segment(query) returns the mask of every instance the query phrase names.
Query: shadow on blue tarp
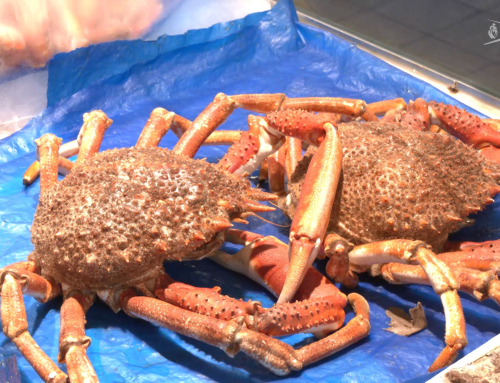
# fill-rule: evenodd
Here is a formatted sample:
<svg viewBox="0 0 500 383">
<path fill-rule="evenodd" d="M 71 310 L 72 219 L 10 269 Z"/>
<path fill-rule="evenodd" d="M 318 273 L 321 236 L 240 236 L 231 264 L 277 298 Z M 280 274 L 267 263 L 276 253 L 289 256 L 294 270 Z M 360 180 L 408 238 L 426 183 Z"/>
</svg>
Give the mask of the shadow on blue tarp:
<svg viewBox="0 0 500 383">
<path fill-rule="evenodd" d="M 84 113 L 94 109 L 103 109 L 114 121 L 105 136 L 102 149 L 134 145 L 151 110 L 160 106 L 193 120 L 218 92 L 230 94 L 283 92 L 290 96 L 334 96 L 364 99 L 368 102 L 399 97 L 409 100 L 419 97 L 454 103 L 449 97 L 332 35 L 297 22 L 293 7 L 289 1 L 281 1 L 271 11 L 252 15 L 247 18 L 174 37 L 166 36 L 155 42 L 132 41 L 101 44 L 57 56 L 49 65 L 49 107 L 23 130 L 0 142 L 0 244 L 1 266 L 24 259 L 33 248 L 30 239 L 30 227 L 39 198 L 39 182 L 26 189 L 21 182 L 23 170 L 35 159 L 34 139 L 48 131 L 68 141 L 76 138 Z M 445 326 L 441 303 L 430 287 L 420 286 L 392 286 L 380 280 L 363 277 L 357 291 L 369 300 L 372 317 L 372 333 L 368 339 L 283 380 L 315 381 L 401 381 L 418 378 L 425 379 L 427 369 L 442 349 Z M 245 355 L 229 358 L 222 351 L 119 313 L 115 314 L 102 303 L 97 303 L 88 313 L 87 334 L 93 339 L 88 354 L 102 382 L 137 382 L 168 381 L 271 381 L 277 378 Z M 274 299 L 260 287 L 205 260 L 200 262 L 172 263 L 166 265 L 167 270 L 174 278 L 199 286 L 220 285 L 224 292 L 237 298 L 260 300 L 266 306 L 272 305 Z M 31 298 L 26 298 L 29 328 L 37 341 L 53 360 L 57 360 L 60 299 L 42 306 Z M 500 332 L 499 308 L 489 301 L 480 303 L 462 294 L 469 342 L 469 352 Z M 424 305 L 429 325 L 427 329 L 409 338 L 400 337 L 385 331 L 389 321 L 384 312 L 390 305 L 409 309 L 420 301 Z M 477 225 L 460 234 L 460 238 L 479 240 L 499 238 L 500 217 L 496 203 L 477 216 Z M 252 218 L 248 229 L 287 241 L 287 231 Z M 245 129 L 247 112 L 238 110 L 230 117 L 223 128 Z M 223 156 L 225 147 L 204 147 L 196 156 L 214 162 Z M 36 381 L 36 373 L 18 353 L 18 360 L 24 382 Z M 283 339 L 294 346 L 311 342 L 311 336 L 295 335 Z M 265 214 L 267 219 L 279 223 L 289 223 L 280 212 Z M 172 148 L 177 139 L 171 132 L 160 142 L 163 147 Z M 12 343 L 2 338 L 2 352 L 17 352 Z M 318 262 L 321 271 L 325 264 Z"/>
</svg>

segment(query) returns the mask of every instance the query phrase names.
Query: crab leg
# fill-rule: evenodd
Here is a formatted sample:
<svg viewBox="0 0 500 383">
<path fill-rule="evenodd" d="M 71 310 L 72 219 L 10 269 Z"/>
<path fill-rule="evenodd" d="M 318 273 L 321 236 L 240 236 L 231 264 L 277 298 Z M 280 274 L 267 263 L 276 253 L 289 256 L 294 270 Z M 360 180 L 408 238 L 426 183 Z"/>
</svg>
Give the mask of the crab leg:
<svg viewBox="0 0 500 383">
<path fill-rule="evenodd" d="M 434 371 L 452 363 L 459 351 L 467 345 L 465 330 L 465 321 L 461 304 L 457 291 L 459 284 L 450 268 L 443 262 L 436 258 L 433 252 L 423 242 L 406 240 L 388 240 L 355 247 L 349 254 L 349 261 L 356 266 L 367 266 L 380 263 L 388 263 L 392 262 L 405 263 L 418 262 L 424 270 L 434 290 L 440 297 L 444 307 L 447 326 L 445 338 L 446 346 L 428 371 Z"/>
<path fill-rule="evenodd" d="M 45 303 L 61 294 L 61 286 L 49 279 L 47 279 L 30 270 L 33 270 L 30 264 L 26 264 L 26 262 L 21 262 L 19 263 L 10 265 L 0 271 L 0 280 L 3 280 L 6 275 L 9 274 L 13 275 L 19 282 L 22 288 L 22 293 L 31 296 L 41 303 Z"/>
<path fill-rule="evenodd" d="M 8 272 L 3 275 L 1 298 L 1 314 L 2 326 L 4 334 L 11 339 L 26 359 L 33 367 L 40 377 L 46 382 L 66 382 L 67 376 L 57 366 L 40 348 L 28 332 L 28 328 L 26 312 L 23 300 L 21 284 L 12 273 Z"/>
<path fill-rule="evenodd" d="M 384 114 L 390 110 L 395 109 L 401 110 L 406 109 L 407 103 L 401 98 L 396 98 L 398 99 L 387 100 L 371 103 L 367 105 L 367 109 L 372 113 L 376 115 L 379 114 Z"/>
<path fill-rule="evenodd" d="M 288 335 L 300 332 L 310 332 L 324 336 L 336 330 L 342 325 L 345 315 L 343 309 L 345 305 L 345 296 L 340 307 L 334 299 L 313 298 L 298 302 L 277 304 L 268 309 L 262 307 L 260 302 L 254 301 L 245 302 L 220 294 L 220 288 L 211 289 L 191 287 L 174 284 L 167 288 L 156 292 L 157 298 L 187 310 L 211 317 L 229 321 L 236 318 L 243 317 L 247 327 L 264 334 L 274 336 Z"/>
<path fill-rule="evenodd" d="M 371 327 L 369 321 L 369 306 L 365 299 L 361 296 L 355 293 L 348 294 L 348 299 L 354 310 L 356 316 L 351 320 L 342 328 L 329 336 L 315 342 L 300 349 L 296 352 L 299 359 L 305 366 L 316 362 L 341 350 L 359 341 L 369 335 Z"/>
<path fill-rule="evenodd" d="M 366 109 L 366 103 L 361 100 L 356 100 L 337 98 L 320 97 L 314 98 L 287 98 L 282 94 L 252 94 L 227 96 L 219 92 L 214 99 L 195 120 L 173 149 L 175 153 L 184 155 L 189 157 L 193 157 L 198 149 L 216 128 L 225 121 L 230 114 L 237 108 L 242 108 L 261 113 L 267 113 L 279 110 L 291 110 L 304 109 L 318 112 L 339 113 L 355 117 L 362 115 Z M 255 137 L 242 137 L 241 142 L 250 140 L 253 146 L 259 147 L 259 142 L 255 142 Z M 278 150 L 278 146 L 273 150 Z"/>
<path fill-rule="evenodd" d="M 278 302 L 285 302 L 292 299 L 303 280 L 305 273 L 316 257 L 325 234 L 328 224 L 342 167 L 342 150 L 337 132 L 333 126 L 327 123 L 323 127 L 327 133 L 313 157 L 305 177 L 295 215 L 292 222 L 289 240 L 290 244 L 289 250 L 290 266 L 285 283 Z"/>
<path fill-rule="evenodd" d="M 183 155 L 192 158 L 203 143 L 218 126 L 222 124 L 235 109 L 235 102 L 229 97 L 221 93 L 219 93 L 215 98 L 213 102 L 207 106 L 203 112 L 194 120 L 188 131 L 184 133 L 173 149 L 174 153 Z"/>
<path fill-rule="evenodd" d="M 311 345 L 295 350 L 285 343 L 264 334 L 246 328 L 243 318 L 239 318 L 226 321 L 191 312 L 153 298 L 136 296 L 132 289 L 120 295 L 123 310 L 130 316 L 140 318 L 179 333 L 218 347 L 225 351 L 228 355 L 233 356 L 241 350 L 278 375 L 287 375 L 293 370 L 300 370 L 303 366 L 314 362 L 331 355 L 337 351 L 357 341 L 368 334 L 370 329 L 369 322 L 368 305 L 362 297 L 356 294 L 351 294 L 349 298 L 358 314 L 345 328 Z"/>
<path fill-rule="evenodd" d="M 455 252 L 438 254 L 437 257 L 451 267 L 459 267 L 470 268 L 478 270 L 494 270 L 500 274 L 500 261 L 499 256 L 495 253 L 484 251 L 459 251 Z"/>
<path fill-rule="evenodd" d="M 460 284 L 460 290 L 474 296 L 480 301 L 490 298 L 500 305 L 500 282 L 496 276 L 494 271 L 490 271 L 484 272 L 472 269 L 462 268 L 451 268 Z M 420 284 L 429 285 L 431 284 L 424 270 L 419 265 L 407 265 L 396 263 L 390 263 L 388 264 L 372 266 L 369 273 L 373 276 L 381 276 L 387 281 L 394 284 Z"/>
<path fill-rule="evenodd" d="M 309 97 L 305 98 L 286 98 L 283 102 L 281 108 L 283 110 L 291 109 L 294 110 L 304 110 L 318 112 L 339 113 L 347 116 L 356 117 L 363 115 L 367 106 L 365 102 L 361 100 L 339 98 L 323 97 Z"/>
<path fill-rule="evenodd" d="M 66 298 L 61 308 L 61 319 L 60 342 L 58 360 L 59 363 L 66 363 L 68 371 L 69 378 L 71 382 L 99 382 L 97 376 L 87 356 L 86 351 L 91 342 L 90 338 L 85 335 L 85 314 L 94 301 L 94 295 L 85 295 L 78 292 L 73 292 L 70 296 Z"/>
<path fill-rule="evenodd" d="M 82 135 L 83 137 L 83 131 L 84 125 L 80 130 L 77 140 L 71 141 L 60 146 L 59 151 L 59 156 L 67 159 L 68 158 L 78 153 L 81 140 Z M 30 166 L 25 172 L 23 176 L 23 185 L 29 185 L 35 181 L 38 177 L 40 173 L 40 166 L 39 161 L 34 161 Z M 59 172 L 64 175 L 66 175 L 66 167 L 69 174 L 73 164 L 68 159 L 68 163 L 59 159 Z"/>
<path fill-rule="evenodd" d="M 40 163 L 41 179 L 41 184 L 40 186 L 42 194 L 49 190 L 57 183 L 58 171 L 58 159 L 59 157 L 58 152 L 62 139 L 59 138 L 52 134 L 46 134 L 35 141 L 37 148 L 37 156 Z"/>
<path fill-rule="evenodd" d="M 33 183 L 38 177 L 40 173 L 40 162 L 35 160 L 25 172 L 23 176 L 23 185 L 29 185 Z M 70 173 L 74 165 L 71 161 L 66 158 L 59 155 L 58 160 L 58 174 L 66 175 Z"/>
<path fill-rule="evenodd" d="M 226 131 L 216 131 L 212 132 L 208 138 L 203 142 L 203 145 L 231 145 L 235 142 L 239 140 L 241 136 L 241 131 L 224 130 Z M 192 123 L 191 121 L 179 115 L 175 115 L 174 120 L 171 126 L 171 129 L 178 138 L 181 138 L 184 133 L 189 129 Z"/>
<path fill-rule="evenodd" d="M 294 370 L 302 369 L 302 364 L 296 357 L 292 347 L 280 341 L 273 338 L 246 328 L 242 320 L 233 320 L 229 322 L 219 319 L 209 317 L 188 311 L 157 299 L 135 295 L 133 291 L 129 290 L 125 293 L 121 293 L 122 309 L 129 315 L 140 318 L 183 335 L 196 339 L 220 348 L 225 351 L 228 355 L 233 356 L 241 350 L 271 370 L 278 375 L 285 375 Z"/>
<path fill-rule="evenodd" d="M 278 301 L 279 303 L 288 301 L 292 299 L 301 283 L 305 273 L 317 255 L 329 222 L 329 213 L 332 208 L 341 169 L 342 150 L 336 129 L 327 121 L 328 117 L 307 112 L 293 111 L 283 111 L 270 114 L 266 119 L 253 116 L 249 116 L 249 134 L 243 134 L 241 140 L 233 145 L 223 159 L 219 162 L 218 166 L 230 172 L 241 174 L 253 172 L 261 161 L 271 154 L 285 142 L 284 135 L 295 137 L 319 147 L 313 157 L 304 181 L 296 213 L 291 226 L 289 256 L 291 262 L 286 281 Z"/>
<path fill-rule="evenodd" d="M 433 120 L 433 124 L 443 127 L 450 133 L 460 139 L 467 144 L 477 149 L 481 148 L 488 145 L 492 145 L 496 147 L 500 147 L 500 133 L 493 129 L 490 124 L 467 112 L 454 106 L 438 103 L 433 101 L 429 103 L 429 112 Z"/>
<path fill-rule="evenodd" d="M 273 236 L 264 237 L 255 233 L 233 229 L 229 229 L 226 233 L 226 241 L 245 246 L 235 254 L 230 255 L 218 250 L 210 259 L 224 267 L 244 275 L 253 280 L 268 290 L 278 298 L 283 288 L 289 266 L 288 246 Z M 344 300 L 344 305 L 346 304 L 345 297 L 330 281 L 313 267 L 310 267 L 302 283 L 294 296 L 294 300 L 305 300 L 309 298 L 321 298 L 340 295 Z"/>
<path fill-rule="evenodd" d="M 267 289 L 277 297 L 282 291 L 289 265 L 288 256 L 288 246 L 274 237 L 270 236 L 265 237 L 251 232 L 230 229 L 226 234 L 226 240 L 233 243 L 244 245 L 235 255 L 230 255 L 218 250 L 211 259 L 224 267 L 247 276 Z M 305 277 L 296 294 L 293 301 L 297 303 L 294 310 L 304 316 L 304 324 L 307 328 L 307 320 L 309 312 L 307 305 L 312 306 L 314 301 L 327 301 L 338 309 L 343 309 L 346 304 L 346 297 L 324 276 L 313 267 L 309 267 Z M 322 338 L 340 326 L 344 320 L 343 315 L 336 320 L 328 319 L 331 324 L 322 329 L 317 328 L 309 330 L 318 338 Z M 320 320 L 324 320 L 328 312 L 321 313 Z M 285 304 L 278 304 L 273 307 L 280 307 Z M 283 325 L 290 326 L 286 321 Z"/>
<path fill-rule="evenodd" d="M 175 117 L 175 113 L 168 111 L 162 108 L 155 108 L 151 113 L 150 117 L 147 122 L 136 144 L 137 149 L 138 148 L 157 147 L 163 137 L 168 131 Z"/>
<path fill-rule="evenodd" d="M 280 149 L 270 156 L 268 158 L 268 168 L 269 186 L 271 191 L 276 194 L 280 194 L 285 192 L 285 167 L 286 149 L 286 145 L 283 145 Z"/>
<path fill-rule="evenodd" d="M 84 114 L 84 124 L 81 130 L 83 133 L 79 150 L 78 156 L 76 160 L 76 165 L 88 159 L 98 152 L 105 132 L 113 121 L 107 117 L 105 113 L 99 110 L 97 110 Z"/>
<path fill-rule="evenodd" d="M 286 172 L 287 180 L 290 183 L 293 174 L 299 162 L 302 158 L 302 144 L 300 140 L 296 138 L 291 137 L 287 137 L 286 147 L 287 149 L 285 163 Z"/>
</svg>

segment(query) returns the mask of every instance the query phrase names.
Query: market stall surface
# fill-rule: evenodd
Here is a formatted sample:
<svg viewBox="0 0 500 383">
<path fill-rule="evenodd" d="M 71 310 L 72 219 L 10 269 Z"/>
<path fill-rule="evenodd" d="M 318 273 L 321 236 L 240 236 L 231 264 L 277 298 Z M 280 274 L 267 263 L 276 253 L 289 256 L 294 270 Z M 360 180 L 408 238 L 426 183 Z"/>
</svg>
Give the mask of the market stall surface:
<svg viewBox="0 0 500 383">
<path fill-rule="evenodd" d="M 27 188 L 22 185 L 22 173 L 35 158 L 34 139 L 47 132 L 61 136 L 65 142 L 75 139 L 82 123 L 82 114 L 94 109 L 103 109 L 114 122 L 105 135 L 101 150 L 133 146 L 152 109 L 162 107 L 193 120 L 219 91 L 227 94 L 284 92 L 290 97 L 307 96 L 328 96 L 364 99 L 368 102 L 400 97 L 407 101 L 417 98 L 455 103 L 452 99 L 426 84 L 407 75 L 334 36 L 298 23 L 292 5 L 283 0 L 270 11 L 251 15 L 244 19 L 173 37 L 164 37 L 155 42 L 122 42 L 106 43 L 57 56 L 49 65 L 49 107 L 21 131 L 0 142 L 0 254 L 2 266 L 25 259 L 33 248 L 30 239 L 30 228 L 39 198 L 39 182 Z M 372 331 L 369 337 L 345 350 L 288 377 L 278 378 L 242 353 L 233 359 L 220 350 L 121 313 L 115 314 L 100 301 L 88 311 L 86 333 L 93 341 L 87 352 L 102 382 L 122 382 L 185 381 L 193 382 L 218 381 L 222 382 L 287 380 L 306 381 L 402 381 L 427 377 L 427 369 L 444 346 L 445 321 L 441 301 L 429 286 L 396 286 L 364 276 L 357 290 L 370 303 Z M 201 287 L 221 286 L 223 292 L 236 298 L 259 300 L 268 308 L 275 299 L 259 286 L 241 276 L 225 270 L 207 260 L 197 262 L 171 263 L 165 265 L 167 271 L 175 279 Z M 57 360 L 60 298 L 43 305 L 26 296 L 29 331 L 52 360 Z M 461 293 L 469 342 L 465 354 L 500 332 L 499 309 L 491 300 L 481 303 Z M 407 339 L 385 331 L 389 322 L 384 310 L 392 306 L 408 309 L 422 301 L 429 327 Z M 477 223 L 454 237 L 469 240 L 487 240 L 500 238 L 500 205 L 496 202 L 475 217 Z M 37 381 L 36 374 L 12 344 L 2 335 L 0 341 L 2 353 L 17 353 L 23 381 Z M 251 218 L 248 229 L 266 235 L 274 235 L 287 243 L 288 230 Z M 223 128 L 245 130 L 248 112 L 237 110 L 227 121 Z M 223 156 L 227 147 L 203 147 L 196 156 L 214 163 Z M 315 340 L 309 335 L 294 335 L 282 339 L 297 347 Z M 273 223 L 288 224 L 288 220 L 278 211 L 264 216 Z M 178 139 L 170 131 L 159 145 L 171 149 Z M 321 271 L 325 264 L 320 260 L 316 265 Z"/>
</svg>

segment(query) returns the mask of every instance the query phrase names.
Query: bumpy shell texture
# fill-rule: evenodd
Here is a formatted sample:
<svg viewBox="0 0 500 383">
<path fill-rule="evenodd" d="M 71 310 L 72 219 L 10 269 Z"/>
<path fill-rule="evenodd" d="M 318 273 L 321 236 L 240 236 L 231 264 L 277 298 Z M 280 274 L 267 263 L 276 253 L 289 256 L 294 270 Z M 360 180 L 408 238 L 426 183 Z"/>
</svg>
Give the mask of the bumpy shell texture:
<svg viewBox="0 0 500 383">
<path fill-rule="evenodd" d="M 226 222 L 242 213 L 240 203 L 250 186 L 248 181 L 221 171 L 211 164 L 177 156 L 167 150 L 158 148 L 142 149 L 117 149 L 100 153 L 88 161 L 74 168 L 70 175 L 41 197 L 32 228 L 32 241 L 35 246 L 34 260 L 41 266 L 43 274 L 76 288 L 100 289 L 137 284 L 155 276 L 162 265 L 163 260 L 190 259 L 206 255 L 203 246 L 221 230 L 220 222 Z M 217 204 L 221 197 L 225 202 L 224 208 Z M 191 253 L 202 248 L 199 255 Z"/>
<path fill-rule="evenodd" d="M 337 192 L 328 232 L 336 233 L 356 244 L 399 238 L 424 240 L 438 251 L 449 234 L 463 226 L 468 215 L 483 208 L 497 188 L 495 181 L 490 175 L 493 165 L 488 163 L 474 150 L 454 138 L 434 133 L 409 130 L 398 125 L 375 123 L 343 123 L 338 128 L 343 151 L 343 174 Z M 303 178 L 315 149 L 310 148 L 296 170 L 289 186 L 291 193 L 291 204 L 288 208 L 290 216 L 294 215 Z"/>
</svg>

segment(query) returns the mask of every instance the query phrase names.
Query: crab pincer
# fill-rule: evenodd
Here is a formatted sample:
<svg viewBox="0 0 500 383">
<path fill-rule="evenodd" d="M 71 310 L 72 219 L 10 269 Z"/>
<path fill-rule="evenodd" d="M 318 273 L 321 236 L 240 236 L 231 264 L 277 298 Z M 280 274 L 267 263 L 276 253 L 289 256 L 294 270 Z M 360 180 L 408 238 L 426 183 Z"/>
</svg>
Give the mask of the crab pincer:
<svg viewBox="0 0 500 383">
<path fill-rule="evenodd" d="M 266 118 L 256 117 L 249 117 L 250 132 L 255 131 L 260 133 L 258 137 L 263 143 L 258 146 L 253 140 L 255 148 L 246 159 L 244 154 L 236 155 L 239 151 L 247 152 L 250 145 L 246 140 L 251 140 L 251 136 L 242 136 L 242 140 L 234 145 L 220 162 L 222 164 L 228 163 L 227 170 L 239 173 L 250 173 L 254 171 L 258 162 L 254 159 L 265 158 L 285 143 L 285 135 L 300 139 L 319 148 L 310 165 L 304 184 L 299 205 L 291 227 L 289 251 L 290 265 L 285 283 L 278 302 L 286 302 L 292 299 L 301 283 L 307 270 L 317 256 L 319 250 L 328 225 L 329 217 L 324 211 L 331 211 L 342 166 L 342 150 L 336 129 L 325 116 L 312 114 L 301 111 L 288 110 L 270 113 Z M 238 163 L 237 169 L 234 164 Z"/>
</svg>

